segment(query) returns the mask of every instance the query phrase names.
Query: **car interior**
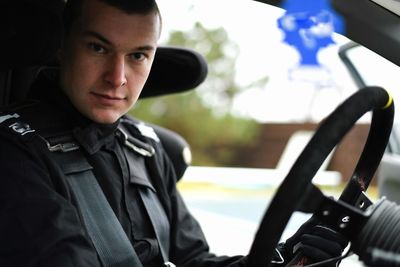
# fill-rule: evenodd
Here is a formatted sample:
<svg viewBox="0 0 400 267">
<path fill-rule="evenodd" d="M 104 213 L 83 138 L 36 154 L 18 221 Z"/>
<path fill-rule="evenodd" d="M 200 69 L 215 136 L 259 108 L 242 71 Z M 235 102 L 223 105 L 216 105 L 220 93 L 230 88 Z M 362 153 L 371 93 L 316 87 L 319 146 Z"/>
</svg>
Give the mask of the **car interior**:
<svg viewBox="0 0 400 267">
<path fill-rule="evenodd" d="M 350 251 L 356 253 L 367 266 L 384 266 L 388 262 L 399 263 L 397 251 L 400 247 L 399 240 L 390 237 L 399 233 L 400 227 L 395 221 L 400 221 L 397 204 L 383 199 L 374 204 L 365 193 L 387 148 L 392 129 L 394 107 L 387 93 L 376 86 L 369 86 L 346 101 L 327 118 L 302 152 L 276 193 L 261 222 L 250 251 L 249 266 L 261 266 L 263 262 L 271 257 L 275 247 L 293 211 L 302 210 L 317 214 L 325 222 L 338 228 L 352 240 Z M 56 53 L 61 41 L 61 15 L 64 0 L 5 0 L 0 3 L 0 25 L 3 34 L 0 38 L 0 106 L 10 105 L 23 100 L 30 94 L 31 86 L 42 72 L 57 68 Z M 392 5 L 393 0 L 331 0 L 332 5 L 344 18 L 346 27 L 345 35 L 354 41 L 353 46 L 361 44 L 395 64 L 400 66 L 400 54 L 397 49 L 400 45 L 400 5 Z M 158 48 L 151 73 L 140 98 L 163 96 L 194 89 L 206 79 L 208 66 L 205 58 L 196 51 L 186 48 L 162 46 Z M 312 185 L 311 180 L 321 165 L 335 146 L 348 131 L 359 117 L 372 110 L 374 111 L 368 139 L 352 177 L 338 201 L 326 196 L 318 188 Z M 190 165 L 189 144 L 184 138 L 174 131 L 152 124 L 172 160 L 178 177 L 182 177 L 186 169 Z M 263 3 L 280 7 L 284 1 L 272 0 L 255 0 Z M 353 76 L 360 88 L 366 87 L 362 80 L 355 71 Z M 306 192 L 299 205 L 297 200 Z M 299 182 L 298 176 L 307 177 Z M 348 116 L 350 120 L 341 120 Z M 353 69 L 350 63 L 347 68 Z"/>
</svg>

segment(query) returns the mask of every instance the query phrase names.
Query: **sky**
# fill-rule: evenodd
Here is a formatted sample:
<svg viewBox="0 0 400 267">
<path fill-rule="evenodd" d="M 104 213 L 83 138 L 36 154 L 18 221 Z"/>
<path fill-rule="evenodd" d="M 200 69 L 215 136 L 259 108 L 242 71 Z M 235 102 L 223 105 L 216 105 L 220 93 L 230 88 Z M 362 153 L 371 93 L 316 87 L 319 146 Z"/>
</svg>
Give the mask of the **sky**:
<svg viewBox="0 0 400 267">
<path fill-rule="evenodd" d="M 159 4 L 163 17 L 164 31 L 161 40 L 165 39 L 170 29 L 181 30 L 190 30 L 194 22 L 199 21 L 207 28 L 214 28 L 223 26 L 228 33 L 229 38 L 238 44 L 240 52 L 237 62 L 236 79 L 239 84 L 246 85 L 267 75 L 270 79 L 264 88 L 253 88 L 245 91 L 236 98 L 234 114 L 253 118 L 260 122 L 300 122 L 311 121 L 318 122 L 326 116 L 342 101 L 357 90 L 355 85 L 337 54 L 339 46 L 349 41 L 346 37 L 336 34 L 332 35 L 335 43 L 317 53 L 321 68 L 307 68 L 299 67 L 299 54 L 294 48 L 283 42 L 284 34 L 277 26 L 277 19 L 285 13 L 282 9 L 252 1 L 244 0 L 160 0 Z"/>
</svg>

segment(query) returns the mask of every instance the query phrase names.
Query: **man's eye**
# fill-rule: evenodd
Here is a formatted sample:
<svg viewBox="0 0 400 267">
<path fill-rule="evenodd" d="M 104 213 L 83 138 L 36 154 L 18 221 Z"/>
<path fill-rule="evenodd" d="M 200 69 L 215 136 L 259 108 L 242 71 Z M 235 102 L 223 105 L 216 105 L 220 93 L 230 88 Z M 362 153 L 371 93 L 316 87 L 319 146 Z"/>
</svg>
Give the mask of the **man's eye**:
<svg viewBox="0 0 400 267">
<path fill-rule="evenodd" d="M 146 55 L 145 54 L 141 52 L 136 52 L 138 53 L 134 53 L 130 54 L 130 58 L 135 61 L 143 61 L 146 57 Z"/>
<path fill-rule="evenodd" d="M 106 51 L 106 49 L 102 46 L 98 44 L 94 43 L 89 43 L 88 45 L 89 49 L 90 49 L 95 52 L 98 53 L 104 54 Z"/>
</svg>

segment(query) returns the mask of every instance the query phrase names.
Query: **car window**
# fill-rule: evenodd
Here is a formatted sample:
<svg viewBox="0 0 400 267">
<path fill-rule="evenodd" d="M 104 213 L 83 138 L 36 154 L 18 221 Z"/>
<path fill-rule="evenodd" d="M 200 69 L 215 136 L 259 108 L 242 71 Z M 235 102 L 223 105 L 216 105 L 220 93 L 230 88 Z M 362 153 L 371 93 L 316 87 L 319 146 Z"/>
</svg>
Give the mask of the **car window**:
<svg viewBox="0 0 400 267">
<path fill-rule="evenodd" d="M 319 67 L 299 66 L 299 54 L 294 47 L 284 41 L 284 33 L 278 26 L 278 20 L 284 13 L 283 9 L 254 1 L 238 0 L 234 1 L 221 0 L 217 1 L 190 1 L 183 4 L 178 1 L 161 7 L 165 10 L 165 31 L 162 41 L 166 42 L 169 32 L 178 30 L 189 32 L 195 23 L 199 22 L 208 29 L 223 28 L 232 42 L 236 44 L 236 52 L 232 47 L 232 54 L 237 53 L 236 62 L 234 68 L 236 81 L 243 89 L 235 96 L 232 111 L 235 115 L 249 117 L 261 122 L 290 122 L 319 121 L 324 117 L 339 103 L 356 90 L 354 83 L 337 54 L 339 46 L 350 41 L 345 37 L 338 34 L 333 35 L 334 43 L 318 51 Z M 253 83 L 267 77 L 268 83 L 259 85 Z M 170 14 L 176 9 L 184 15 L 178 17 Z M 207 86 L 207 82 L 196 90 L 205 92 Z M 209 86 L 208 90 L 219 90 Z M 210 99 L 212 93 L 206 93 Z M 205 47 L 199 47 L 200 51 Z"/>
<path fill-rule="evenodd" d="M 259 126 L 260 135 L 266 134 L 261 129 L 279 129 L 284 126 L 316 125 L 335 109 L 344 100 L 359 89 L 350 71 L 339 55 L 342 46 L 353 41 L 338 33 L 333 33 L 332 38 L 334 43 L 318 51 L 319 66 L 301 66 L 299 53 L 294 47 L 285 41 L 285 32 L 278 27 L 278 19 L 283 16 L 285 10 L 254 1 L 240 0 L 217 0 L 187 1 L 171 0 L 167 2 L 160 1 L 160 6 L 164 19 L 164 31 L 160 45 L 182 45 L 190 47 L 209 57 L 209 51 L 216 51 L 223 54 L 222 58 L 214 61 L 213 53 L 209 59 L 209 75 L 205 82 L 192 92 L 199 95 L 205 105 L 211 108 L 210 116 L 221 117 L 227 113 L 237 118 L 243 118 L 253 121 Z M 189 207 L 202 224 L 212 250 L 219 254 L 247 253 L 260 220 L 281 180 L 267 180 L 266 173 L 276 171 L 277 161 L 272 165 L 261 164 L 256 167 L 242 164 L 244 162 L 211 162 L 206 160 L 201 163 L 195 161 L 178 185 Z M 362 77 L 366 85 L 378 85 L 391 91 L 397 104 L 399 97 L 394 77 L 398 77 L 399 67 L 361 46 L 348 52 L 348 56 Z M 188 115 L 198 128 L 198 134 L 188 141 L 192 144 L 206 138 L 204 128 L 216 134 L 210 139 L 219 140 L 208 149 L 207 159 L 218 157 L 221 152 L 225 155 L 238 147 L 239 154 L 246 154 L 243 158 L 257 158 L 258 152 L 245 153 L 238 141 L 232 147 L 223 143 L 223 134 L 230 126 L 222 130 L 210 122 L 203 124 L 197 115 Z M 299 213 L 295 213 L 289 223 L 282 238 L 289 236 L 310 215 Z M 328 194 L 338 196 L 343 188 L 345 179 L 350 178 L 343 175 L 343 181 L 330 184 L 325 180 L 319 185 Z M 355 138 L 362 141 L 368 132 L 371 117 L 369 112 L 358 121 L 360 134 Z M 271 147 L 282 141 L 281 149 L 273 152 L 278 160 L 283 155 L 283 148 L 289 144 L 289 137 L 283 141 L 278 138 L 283 133 L 278 133 L 273 138 L 275 143 L 267 143 Z M 229 100 L 221 96 L 220 88 L 226 85 L 226 81 L 235 85 L 231 91 L 233 97 Z M 168 109 L 167 104 L 159 101 L 151 109 L 165 117 Z M 341 266 L 358 266 L 354 260 L 344 261 Z M 293 143 L 299 140 L 304 144 L 306 134 L 302 132 Z M 265 149 L 261 144 L 268 141 L 259 138 L 257 143 L 252 145 Z M 324 171 L 326 177 L 337 171 L 328 167 Z M 357 160 L 361 147 L 350 156 Z M 371 186 L 372 197 L 377 197 L 375 189 Z M 178 118 L 190 113 L 186 108 Z M 243 131 L 240 139 L 244 139 L 248 131 Z M 231 76 L 222 76 L 226 72 L 231 72 Z M 176 102 L 183 107 L 188 108 L 181 102 Z M 227 63 L 221 59 L 232 59 Z M 349 168 L 354 168 L 348 161 Z M 203 42 L 209 38 L 211 42 Z M 277 128 L 267 128 L 272 125 Z M 296 151 L 302 151 L 297 146 Z"/>
<path fill-rule="evenodd" d="M 341 101 L 356 91 L 357 87 L 347 69 L 338 56 L 339 47 L 351 40 L 339 34 L 333 34 L 334 43 L 318 53 L 320 67 L 299 66 L 299 54 L 293 46 L 284 42 L 285 34 L 278 26 L 278 20 L 284 13 L 283 9 L 253 1 L 237 0 L 204 0 L 200 1 L 177 1 L 159 2 L 164 19 L 164 31 L 161 41 L 162 45 L 169 45 L 170 35 L 176 32 L 181 32 L 180 39 L 194 39 L 193 43 L 183 42 L 174 45 L 189 45 L 203 54 L 213 49 L 212 43 L 204 43 L 205 32 L 192 33 L 197 22 L 210 32 L 221 28 L 225 33 L 224 42 L 219 44 L 225 51 L 225 57 L 233 57 L 235 61 L 234 65 L 229 67 L 218 61 L 211 61 L 209 65 L 210 71 L 208 79 L 195 90 L 219 117 L 223 112 L 221 106 L 231 106 L 228 112 L 236 116 L 254 120 L 258 125 L 275 124 L 298 124 L 317 123 L 330 113 Z M 260 169 L 251 169 L 238 163 L 233 170 L 227 166 L 220 166 L 213 168 L 209 166 L 198 166 L 196 161 L 192 167 L 205 167 L 196 169 L 189 169 L 179 185 L 189 206 L 200 220 L 210 240 L 212 249 L 218 253 L 246 253 L 251 243 L 254 232 L 271 196 L 279 183 L 266 183 L 262 173 L 256 174 Z M 212 83 L 214 74 L 223 71 L 232 70 L 238 89 L 232 102 L 226 101 L 216 98 L 223 81 Z M 308 215 L 296 214 L 288 229 L 288 234 Z M 215 147 L 210 152 L 209 157 L 214 157 L 223 147 Z M 207 125 L 199 124 L 200 128 L 212 128 L 211 124 Z M 224 246 L 227 242 L 234 245 L 228 247 Z M 226 240 L 238 238 L 239 242 Z M 224 232 L 218 225 L 224 224 Z M 235 237 L 231 236 L 232 230 L 236 233 Z M 368 122 L 368 116 L 362 120 Z"/>
</svg>

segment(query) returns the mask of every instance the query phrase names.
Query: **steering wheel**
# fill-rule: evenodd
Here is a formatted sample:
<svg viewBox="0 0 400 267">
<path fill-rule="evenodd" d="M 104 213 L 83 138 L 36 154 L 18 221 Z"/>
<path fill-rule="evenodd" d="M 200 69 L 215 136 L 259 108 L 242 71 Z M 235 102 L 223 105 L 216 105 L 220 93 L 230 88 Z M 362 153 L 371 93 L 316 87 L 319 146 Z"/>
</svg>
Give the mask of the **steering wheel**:
<svg viewBox="0 0 400 267">
<path fill-rule="evenodd" d="M 286 226 L 293 212 L 299 209 L 298 203 L 306 203 L 309 209 L 313 210 L 314 214 L 324 211 L 328 214 L 344 206 L 349 210 L 362 209 L 358 204 L 378 167 L 388 142 L 392 127 L 394 114 L 394 106 L 392 98 L 385 90 L 379 87 L 366 87 L 356 92 L 335 109 L 321 124 L 290 170 L 286 177 L 278 189 L 263 217 L 257 231 L 248 256 L 248 266 L 266 266 L 271 260 L 275 249 Z M 324 196 L 322 192 L 311 183 L 312 179 L 328 155 L 357 121 L 368 111 L 373 111 L 370 129 L 366 143 L 351 178 L 338 201 Z M 327 225 L 335 229 L 339 228 L 345 233 L 351 235 L 352 229 L 346 229 L 346 224 L 342 221 Z M 345 212 L 340 211 L 336 216 L 345 216 Z"/>
</svg>

